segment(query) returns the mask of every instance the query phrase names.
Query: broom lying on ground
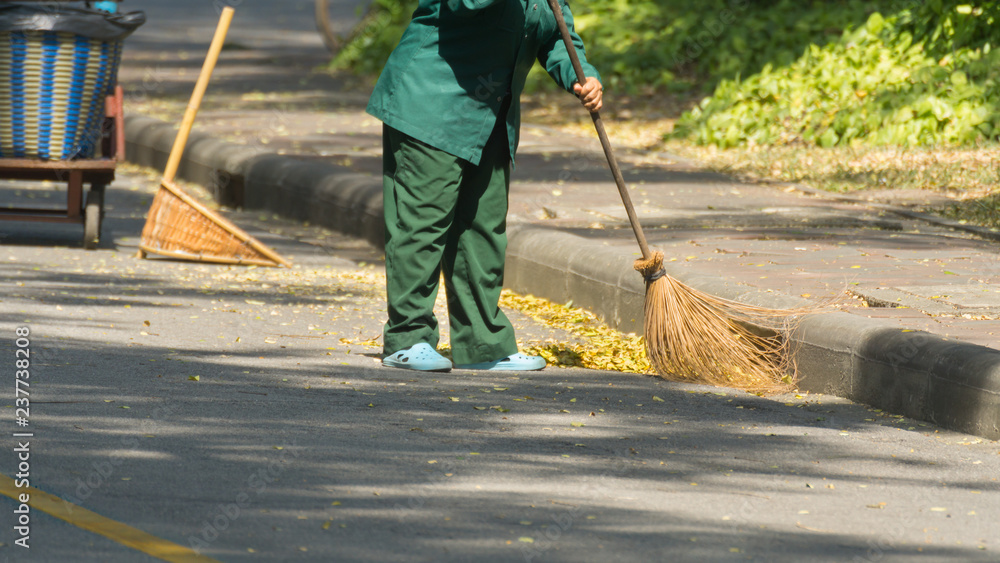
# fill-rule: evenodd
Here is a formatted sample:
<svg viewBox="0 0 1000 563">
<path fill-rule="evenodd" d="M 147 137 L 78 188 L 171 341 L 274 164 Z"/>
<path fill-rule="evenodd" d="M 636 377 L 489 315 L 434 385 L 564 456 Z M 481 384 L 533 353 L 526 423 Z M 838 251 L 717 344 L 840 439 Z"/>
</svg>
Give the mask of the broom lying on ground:
<svg viewBox="0 0 1000 563">
<path fill-rule="evenodd" d="M 227 6 L 222 11 L 217 29 L 167 162 L 160 188 L 154 198 L 142 233 L 138 256 L 144 259 L 149 254 L 156 254 L 176 259 L 227 264 L 273 266 L 291 266 L 288 261 L 225 218 L 198 202 L 174 183 L 191 129 L 223 45 L 234 14 L 233 8 Z"/>
<path fill-rule="evenodd" d="M 754 391 L 773 391 L 793 382 L 794 367 L 790 359 L 787 335 L 789 319 L 815 309 L 782 310 L 759 307 L 719 298 L 692 288 L 666 274 L 662 253 L 650 251 L 599 113 L 595 110 L 591 115 L 643 257 L 634 264 L 646 281 L 646 294 L 644 312 L 645 346 L 649 362 L 662 375 L 688 381 L 736 387 Z M 547 0 L 555 17 L 580 84 L 587 80 L 557 0 Z"/>
</svg>

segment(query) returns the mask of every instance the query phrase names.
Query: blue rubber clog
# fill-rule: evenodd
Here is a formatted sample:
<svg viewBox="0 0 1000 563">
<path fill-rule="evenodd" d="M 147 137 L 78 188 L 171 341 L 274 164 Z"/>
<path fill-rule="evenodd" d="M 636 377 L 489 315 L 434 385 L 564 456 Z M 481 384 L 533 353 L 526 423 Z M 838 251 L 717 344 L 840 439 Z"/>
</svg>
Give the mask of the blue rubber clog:
<svg viewBox="0 0 1000 563">
<path fill-rule="evenodd" d="M 543 357 L 537 356 L 528 356 L 522 353 L 517 353 L 495 361 L 460 365 L 454 366 L 458 369 L 492 371 L 536 371 L 545 368 L 547 364 Z"/>
<path fill-rule="evenodd" d="M 427 343 L 420 343 L 385 357 L 382 361 L 382 366 L 422 371 L 439 371 L 446 372 L 453 368 L 451 361 L 441 355 Z"/>
</svg>

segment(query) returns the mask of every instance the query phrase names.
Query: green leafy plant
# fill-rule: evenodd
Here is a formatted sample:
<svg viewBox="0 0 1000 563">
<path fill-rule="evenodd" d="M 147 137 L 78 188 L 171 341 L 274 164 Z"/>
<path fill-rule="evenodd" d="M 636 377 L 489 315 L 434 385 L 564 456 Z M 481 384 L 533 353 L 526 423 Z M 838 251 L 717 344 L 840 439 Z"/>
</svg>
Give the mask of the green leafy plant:
<svg viewBox="0 0 1000 563">
<path fill-rule="evenodd" d="M 1000 55 L 994 47 L 1000 40 L 1000 3 L 981 0 L 703 0 L 699 3 L 679 0 L 572 0 L 577 26 L 587 45 L 588 57 L 601 71 L 607 88 L 619 92 L 713 92 L 680 119 L 671 138 L 724 147 L 803 143 L 816 146 L 892 145 L 907 146 L 966 145 L 1000 138 L 1000 86 L 994 70 L 1000 66 Z M 332 65 L 362 74 L 377 75 L 402 34 L 417 3 L 413 0 L 378 0 Z M 529 91 L 555 87 L 536 66 L 528 85 Z"/>
<path fill-rule="evenodd" d="M 832 1 L 760 0 L 704 0 L 697 2 L 682 0 L 573 0 L 571 4 L 577 28 L 585 40 L 588 59 L 600 69 L 607 86 L 619 91 L 634 92 L 655 90 L 708 91 L 722 79 L 755 72 L 769 63 L 782 65 L 793 62 L 808 44 L 822 44 L 837 39 L 841 31 L 852 24 L 863 22 L 868 14 L 891 1 L 836 0 Z M 378 73 L 398 40 L 418 3 L 414 0 L 376 0 L 367 19 L 354 31 L 353 38 L 333 62 L 334 67 L 364 74 Z M 551 80 L 534 80 L 528 88 L 549 87 Z M 536 65 L 535 79 L 544 75 Z"/>
<path fill-rule="evenodd" d="M 1000 86 L 994 72 L 1000 63 L 1000 55 L 989 42 L 1000 38 L 995 28 L 1000 18 L 992 3 L 983 8 L 940 1 L 926 3 L 917 11 L 905 10 L 887 17 L 874 12 L 863 26 L 845 31 L 839 41 L 822 46 L 810 45 L 796 61 L 784 66 L 769 65 L 753 76 L 722 81 L 711 96 L 681 118 L 672 136 L 723 147 L 804 143 L 826 147 L 855 144 L 912 146 L 963 145 L 1000 138 Z"/>
<path fill-rule="evenodd" d="M 368 12 L 354 29 L 350 37 L 342 49 L 331 62 L 331 68 L 348 70 L 363 75 L 378 75 L 391 52 L 398 43 L 418 3 L 416 0 L 374 0 Z"/>
</svg>

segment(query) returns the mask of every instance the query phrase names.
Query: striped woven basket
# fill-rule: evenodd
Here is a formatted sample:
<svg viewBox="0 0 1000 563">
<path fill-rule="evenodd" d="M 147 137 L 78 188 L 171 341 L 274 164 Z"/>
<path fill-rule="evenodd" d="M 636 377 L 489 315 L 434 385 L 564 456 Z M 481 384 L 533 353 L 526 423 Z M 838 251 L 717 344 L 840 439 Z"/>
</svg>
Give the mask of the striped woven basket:
<svg viewBox="0 0 1000 563">
<path fill-rule="evenodd" d="M 39 158 L 49 160 L 62 160 L 93 157 L 100 142 L 104 115 L 105 97 L 114 89 L 124 41 L 94 39 L 66 32 L 46 31 L 14 31 L 0 33 L 0 158 Z"/>
</svg>

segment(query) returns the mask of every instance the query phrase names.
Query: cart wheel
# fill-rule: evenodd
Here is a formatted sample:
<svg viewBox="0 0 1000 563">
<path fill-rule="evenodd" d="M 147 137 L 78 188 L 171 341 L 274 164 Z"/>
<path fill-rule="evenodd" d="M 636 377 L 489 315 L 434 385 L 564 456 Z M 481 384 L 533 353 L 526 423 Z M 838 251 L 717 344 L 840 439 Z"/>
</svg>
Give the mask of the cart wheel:
<svg viewBox="0 0 1000 563">
<path fill-rule="evenodd" d="M 94 184 L 88 192 L 84 215 L 84 238 L 83 245 L 85 249 L 90 250 L 96 249 L 99 243 L 103 213 L 104 185 L 100 184 Z"/>
</svg>

